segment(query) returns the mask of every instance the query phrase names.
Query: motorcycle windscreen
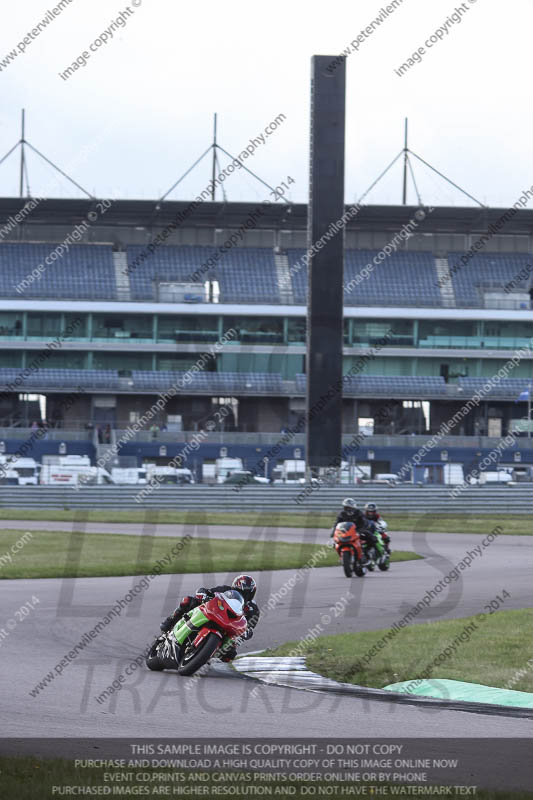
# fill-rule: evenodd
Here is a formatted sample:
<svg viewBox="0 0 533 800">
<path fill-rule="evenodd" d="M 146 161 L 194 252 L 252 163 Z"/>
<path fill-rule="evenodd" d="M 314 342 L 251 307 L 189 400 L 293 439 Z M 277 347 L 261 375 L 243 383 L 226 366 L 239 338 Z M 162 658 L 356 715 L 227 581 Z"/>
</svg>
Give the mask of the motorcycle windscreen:
<svg viewBox="0 0 533 800">
<path fill-rule="evenodd" d="M 244 600 L 241 594 L 236 590 L 229 590 L 222 593 L 222 596 L 233 612 L 238 615 L 244 615 Z"/>
<path fill-rule="evenodd" d="M 343 522 L 345 523 L 341 523 L 336 526 L 336 530 L 337 532 L 341 532 L 341 535 L 349 534 L 353 533 L 353 528 L 355 528 L 354 524 L 350 522 Z"/>
</svg>

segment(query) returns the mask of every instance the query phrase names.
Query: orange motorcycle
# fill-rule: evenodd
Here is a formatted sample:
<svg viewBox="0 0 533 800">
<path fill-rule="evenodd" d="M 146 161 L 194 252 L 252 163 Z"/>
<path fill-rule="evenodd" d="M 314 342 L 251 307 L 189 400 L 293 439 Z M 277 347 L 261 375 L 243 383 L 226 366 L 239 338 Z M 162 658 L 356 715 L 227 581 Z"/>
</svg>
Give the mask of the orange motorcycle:
<svg viewBox="0 0 533 800">
<path fill-rule="evenodd" d="M 354 574 L 360 578 L 366 574 L 366 567 L 362 565 L 364 560 L 362 543 L 358 532 L 354 523 L 348 522 L 338 523 L 335 529 L 333 539 L 335 548 L 342 562 L 344 571 L 346 577 L 350 577 Z"/>
</svg>

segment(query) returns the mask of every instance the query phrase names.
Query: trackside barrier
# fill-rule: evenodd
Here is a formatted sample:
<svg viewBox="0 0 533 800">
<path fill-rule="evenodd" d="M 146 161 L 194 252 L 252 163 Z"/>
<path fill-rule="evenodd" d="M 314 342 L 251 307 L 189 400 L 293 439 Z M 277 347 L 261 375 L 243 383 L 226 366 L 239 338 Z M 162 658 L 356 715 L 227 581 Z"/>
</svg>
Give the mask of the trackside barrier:
<svg viewBox="0 0 533 800">
<path fill-rule="evenodd" d="M 260 511 L 308 512 L 335 511 L 345 496 L 351 496 L 362 505 L 370 499 L 382 506 L 385 513 L 395 512 L 436 513 L 533 513 L 533 486 L 528 485 L 467 488 L 455 498 L 449 496 L 451 487 L 393 487 L 379 486 L 357 487 L 326 487 L 302 494 L 303 486 L 246 486 L 236 493 L 231 486 L 166 486 L 162 485 L 139 504 L 134 499 L 141 487 L 136 486 L 84 487 L 78 490 L 70 487 L 40 486 L 0 486 L 0 508 L 96 509 L 104 508 L 123 510 L 150 508 L 181 510 L 230 511 L 248 511 L 254 516 Z"/>
</svg>

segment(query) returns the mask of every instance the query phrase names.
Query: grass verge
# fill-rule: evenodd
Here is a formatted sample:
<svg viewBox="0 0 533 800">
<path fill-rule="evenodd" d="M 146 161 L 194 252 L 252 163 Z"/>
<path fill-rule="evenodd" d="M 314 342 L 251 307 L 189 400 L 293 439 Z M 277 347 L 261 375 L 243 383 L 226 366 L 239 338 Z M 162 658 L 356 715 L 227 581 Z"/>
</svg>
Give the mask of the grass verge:
<svg viewBox="0 0 533 800">
<path fill-rule="evenodd" d="M 533 609 L 487 613 L 482 620 L 479 616 L 411 625 L 402 629 L 380 649 L 378 644 L 391 629 L 325 636 L 305 644 L 306 663 L 313 672 L 338 681 L 376 688 L 382 688 L 392 683 L 421 678 L 436 657 L 470 626 L 475 625 L 473 630 L 464 635 L 464 641 L 459 642 L 454 653 L 433 669 L 430 677 L 471 682 L 494 687 L 533 692 L 533 659 L 528 667 L 528 659 L 531 653 L 525 645 L 533 639 Z M 288 656 L 297 647 L 302 648 L 298 642 L 292 642 L 268 651 L 268 655 Z M 369 662 L 364 664 L 366 654 Z"/>
<path fill-rule="evenodd" d="M 47 759 L 17 756 L 13 758 L 0 757 L 0 788 L 3 797 L 21 800 L 44 800 L 61 795 L 53 791 L 55 787 L 93 787 L 93 795 L 104 786 L 110 788 L 112 784 L 104 782 L 104 769 L 86 768 L 77 770 L 68 759 L 53 758 Z M 297 781 L 289 779 L 283 782 L 283 795 L 298 800 L 321 794 L 331 797 L 333 788 L 339 798 L 344 794 L 343 787 L 359 786 L 361 795 L 373 795 L 371 785 L 362 781 L 355 784 L 351 781 L 341 782 L 337 780 L 319 781 Z M 198 774 L 184 772 L 179 784 L 182 793 L 188 786 L 191 794 L 198 796 L 198 785 L 205 787 L 201 793 L 203 797 L 210 788 L 219 796 L 223 793 L 238 800 L 250 797 L 250 783 L 239 779 L 239 773 L 226 772 L 227 780 L 203 780 L 198 784 Z M 128 788 L 120 794 L 139 795 L 151 799 L 174 794 L 171 783 L 160 779 L 150 782 L 146 779 L 152 773 L 164 774 L 171 780 L 173 769 L 130 768 L 126 771 L 133 776 L 126 783 L 119 784 Z M 477 788 L 474 795 L 479 800 L 532 800 L 533 792 L 500 792 Z M 392 785 L 379 783 L 380 797 L 395 797 L 399 792 L 390 791 Z M 424 784 L 417 793 L 418 797 L 439 796 L 430 791 L 430 785 Z M 262 781 L 266 793 L 269 786 L 272 794 L 279 781 Z M 115 776 L 127 770 L 106 769 Z M 171 787 L 169 792 L 162 790 L 161 786 Z M 453 792 L 450 796 L 457 797 L 461 794 Z M 422 792 L 424 788 L 428 788 L 428 794 Z M 352 788 L 349 796 L 355 796 Z"/>
<path fill-rule="evenodd" d="M 72 521 L 131 523 L 153 522 L 159 524 L 224 525 L 254 527 L 292 527 L 330 530 L 338 509 L 320 513 L 258 512 L 254 514 L 242 512 L 169 511 L 141 510 L 124 511 L 107 509 L 103 510 L 18 509 L 1 508 L 0 518 L 5 520 Z M 383 512 L 391 530 L 409 530 L 418 532 L 487 533 L 497 525 L 501 526 L 503 534 L 533 535 L 533 528 L 530 515 L 454 514 L 413 513 L 409 514 L 388 513 L 384 507 Z M 423 505 L 423 491 L 419 496 Z"/>
<path fill-rule="evenodd" d="M 158 561 L 162 561 L 162 573 L 251 572 L 265 570 L 298 569 L 310 562 L 318 566 L 333 566 L 339 563 L 338 555 L 330 548 L 320 545 L 304 543 L 300 544 L 279 541 L 207 539 L 155 537 L 115 534 L 95 534 L 75 532 L 32 531 L 22 547 L 15 549 L 15 543 L 21 541 L 21 530 L 0 531 L 0 554 L 12 553 L 10 564 L 3 556 L 0 571 L 0 579 L 145 575 L 151 573 Z M 392 561 L 403 561 L 421 558 L 417 554 L 407 551 L 399 551 L 392 554 Z M 184 545 L 175 555 L 171 553 L 171 547 L 184 540 Z"/>
<path fill-rule="evenodd" d="M 55 787 L 93 787 L 93 792 L 87 791 L 83 796 L 94 795 L 105 786 L 111 789 L 112 783 L 104 781 L 104 771 L 117 775 L 127 770 L 113 769 L 75 768 L 72 762 L 66 759 L 19 757 L 0 757 L 0 788 L 3 797 L 21 800 L 41 800 L 66 795 L 53 791 Z M 178 785 L 170 782 L 174 770 L 166 768 L 150 769 L 128 768 L 127 772 L 133 776 L 127 782 L 118 785 L 127 788 L 120 794 L 140 795 L 151 800 L 167 795 L 176 795 L 172 786 L 179 786 L 182 794 L 186 787 L 190 787 L 190 794 L 198 796 L 198 786 L 203 787 L 201 795 L 206 797 L 206 791 L 213 790 L 219 797 L 222 793 L 238 800 L 251 797 L 249 781 L 239 779 L 239 774 L 227 771 L 227 780 L 203 780 L 198 783 L 198 774 L 184 772 Z M 362 781 L 355 784 L 351 781 L 341 782 L 337 780 L 319 781 L 297 781 L 289 779 L 283 782 L 283 796 L 288 796 L 295 800 L 317 795 L 333 796 L 332 788 L 338 798 L 343 795 L 343 787 L 361 787 L 360 793 L 369 796 L 373 794 L 369 785 Z M 477 788 L 474 796 L 479 800 L 533 800 L 533 792 L 527 791 L 494 791 Z M 391 784 L 379 783 L 379 797 L 395 797 L 399 792 L 390 792 Z M 274 792 L 280 781 L 262 781 L 259 785 Z M 168 782 L 160 779 L 149 782 L 146 777 L 151 773 L 168 775 Z M 459 797 L 463 794 L 454 792 L 446 796 Z M 170 787 L 168 793 L 160 787 Z M 423 794 L 419 791 L 417 796 L 432 796 Z M 348 796 L 356 796 L 352 790 Z M 431 784 L 423 784 L 427 789 Z"/>
</svg>

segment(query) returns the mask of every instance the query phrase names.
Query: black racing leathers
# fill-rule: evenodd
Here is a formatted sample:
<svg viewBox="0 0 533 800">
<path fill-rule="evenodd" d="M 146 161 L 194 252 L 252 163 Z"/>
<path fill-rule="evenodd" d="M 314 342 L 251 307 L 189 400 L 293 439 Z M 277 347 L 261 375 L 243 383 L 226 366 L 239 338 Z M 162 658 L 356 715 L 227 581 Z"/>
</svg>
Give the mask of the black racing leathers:
<svg viewBox="0 0 533 800">
<path fill-rule="evenodd" d="M 373 526 L 368 524 L 368 521 L 362 512 L 358 509 L 350 510 L 343 509 L 339 512 L 331 533 L 332 538 L 336 527 L 339 523 L 346 522 L 350 522 L 354 523 L 359 534 L 365 550 L 369 547 L 376 544 L 376 538 L 373 532 Z"/>
</svg>

